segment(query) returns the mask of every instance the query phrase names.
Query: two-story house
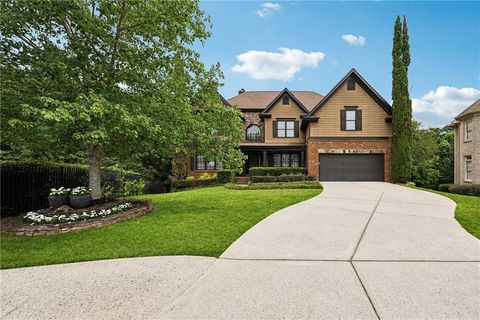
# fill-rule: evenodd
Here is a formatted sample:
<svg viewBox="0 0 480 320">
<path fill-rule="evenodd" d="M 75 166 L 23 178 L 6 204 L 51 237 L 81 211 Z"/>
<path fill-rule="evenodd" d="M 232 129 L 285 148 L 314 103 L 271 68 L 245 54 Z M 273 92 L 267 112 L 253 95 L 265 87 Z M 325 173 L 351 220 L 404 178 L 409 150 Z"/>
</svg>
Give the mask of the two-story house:
<svg viewBox="0 0 480 320">
<path fill-rule="evenodd" d="M 455 146 L 454 155 L 454 184 L 480 184 L 480 98 L 463 111 L 457 116 L 452 124 L 455 130 L 455 138 L 454 142 Z"/>
<path fill-rule="evenodd" d="M 281 166 L 306 167 L 309 176 L 313 176 L 322 181 L 334 180 L 345 181 L 391 181 L 391 159 L 390 150 L 391 128 L 391 107 L 366 81 L 356 70 L 352 68 L 333 88 L 325 97 L 313 91 L 290 91 L 286 88 L 281 91 L 250 91 L 240 90 L 239 94 L 223 102 L 238 109 L 243 113 L 245 137 L 240 146 L 241 151 L 247 156 L 243 174 L 248 175 L 250 167 L 265 166 Z M 214 163 L 198 156 L 193 159 L 189 174 L 198 175 L 206 170 L 211 171 L 219 168 Z M 205 163 L 211 163 L 208 169 Z"/>
</svg>

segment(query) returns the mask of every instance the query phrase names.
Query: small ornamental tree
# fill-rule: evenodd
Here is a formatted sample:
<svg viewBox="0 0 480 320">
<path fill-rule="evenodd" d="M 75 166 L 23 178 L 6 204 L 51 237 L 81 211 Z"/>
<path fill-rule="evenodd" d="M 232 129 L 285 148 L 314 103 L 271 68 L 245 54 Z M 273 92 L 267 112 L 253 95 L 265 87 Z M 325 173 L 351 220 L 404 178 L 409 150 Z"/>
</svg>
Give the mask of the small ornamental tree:
<svg viewBox="0 0 480 320">
<path fill-rule="evenodd" d="M 412 125 L 412 111 L 411 102 L 408 89 L 408 79 L 407 70 L 410 63 L 409 42 L 406 19 L 404 17 L 403 26 L 400 17 L 395 20 L 392 55 L 393 64 L 392 77 L 392 98 L 393 102 L 392 127 L 392 173 L 394 182 L 406 182 L 410 180 L 412 172 L 412 134 L 413 130 Z"/>
<path fill-rule="evenodd" d="M 199 9 L 198 1 L 159 1 L 106 0 L 40 1 L 18 0 L 3 3 L 1 10 L 2 38 L 1 91 L 2 107 L 1 112 L 2 142 L 18 149 L 72 151 L 85 150 L 89 156 L 90 174 L 89 184 L 94 200 L 101 197 L 100 175 L 102 156 L 109 155 L 120 159 L 137 154 L 157 154 L 167 158 L 179 153 L 193 151 L 207 153 L 236 167 L 242 164 L 237 148 L 242 128 L 237 111 L 220 105 L 217 92 L 222 75 L 217 64 L 208 70 L 199 60 L 199 55 L 192 48 L 194 43 L 203 43 L 209 36 L 210 19 Z"/>
</svg>

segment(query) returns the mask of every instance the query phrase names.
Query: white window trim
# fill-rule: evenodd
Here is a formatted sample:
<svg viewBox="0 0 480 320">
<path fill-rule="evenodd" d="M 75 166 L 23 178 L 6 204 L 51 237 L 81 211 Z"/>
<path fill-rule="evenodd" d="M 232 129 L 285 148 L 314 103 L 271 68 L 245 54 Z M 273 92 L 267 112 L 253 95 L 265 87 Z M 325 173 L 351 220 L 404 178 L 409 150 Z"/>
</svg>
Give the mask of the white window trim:
<svg viewBox="0 0 480 320">
<path fill-rule="evenodd" d="M 469 120 L 465 122 L 465 133 L 464 142 L 468 142 L 472 141 L 473 131 L 473 120 Z M 471 130 L 468 130 L 468 126 L 469 122 L 471 126 L 470 129 Z M 468 132 L 470 132 L 470 138 L 468 138 Z"/>
<path fill-rule="evenodd" d="M 356 123 L 357 119 L 356 114 L 356 110 L 351 109 L 347 109 L 345 115 L 345 130 L 348 131 L 356 131 Z M 353 121 L 353 129 L 349 129 L 348 126 L 349 123 L 352 123 Z M 349 111 L 351 115 L 353 112 L 353 120 L 348 118 Z"/>
<path fill-rule="evenodd" d="M 472 180 L 473 170 L 473 162 L 472 158 L 466 158 L 465 156 L 464 161 L 464 181 L 469 182 L 473 181 Z M 471 163 L 471 170 L 470 172 L 471 176 L 472 177 L 468 178 L 468 174 L 467 167 L 468 167 L 467 163 Z"/>
</svg>

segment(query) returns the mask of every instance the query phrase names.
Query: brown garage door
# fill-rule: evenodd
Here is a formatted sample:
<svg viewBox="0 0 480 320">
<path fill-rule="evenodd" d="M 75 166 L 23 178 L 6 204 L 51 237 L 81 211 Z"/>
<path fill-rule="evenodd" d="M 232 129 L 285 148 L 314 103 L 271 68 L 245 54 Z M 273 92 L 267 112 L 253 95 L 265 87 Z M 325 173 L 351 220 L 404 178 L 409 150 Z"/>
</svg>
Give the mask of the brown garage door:
<svg viewBox="0 0 480 320">
<path fill-rule="evenodd" d="M 320 154 L 319 172 L 320 172 L 320 181 L 384 181 L 384 154 Z"/>
</svg>

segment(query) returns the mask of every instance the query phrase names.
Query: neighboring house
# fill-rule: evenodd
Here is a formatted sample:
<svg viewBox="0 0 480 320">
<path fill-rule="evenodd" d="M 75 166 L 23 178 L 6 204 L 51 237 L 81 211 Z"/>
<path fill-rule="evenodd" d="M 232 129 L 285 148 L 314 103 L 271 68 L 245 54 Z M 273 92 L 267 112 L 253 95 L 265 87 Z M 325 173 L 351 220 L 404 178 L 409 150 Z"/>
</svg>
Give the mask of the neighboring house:
<svg viewBox="0 0 480 320">
<path fill-rule="evenodd" d="M 457 116 L 452 124 L 455 129 L 455 143 L 454 160 L 455 164 L 454 175 L 454 184 L 480 184 L 480 99 L 479 99 Z"/>
<path fill-rule="evenodd" d="M 391 181 L 391 155 L 390 151 L 391 129 L 391 107 L 361 76 L 356 70 L 352 68 L 326 96 L 310 91 L 290 91 L 286 88 L 281 91 L 250 91 L 240 90 L 239 94 L 227 100 L 225 104 L 238 108 L 243 113 L 245 137 L 239 148 L 247 157 L 243 174 L 248 175 L 250 167 L 267 166 L 272 167 L 279 166 L 307 167 L 308 175 L 321 180 L 378 181 Z M 217 170 L 222 165 L 196 155 L 192 160 L 189 174 L 197 176 L 202 173 Z"/>
</svg>

